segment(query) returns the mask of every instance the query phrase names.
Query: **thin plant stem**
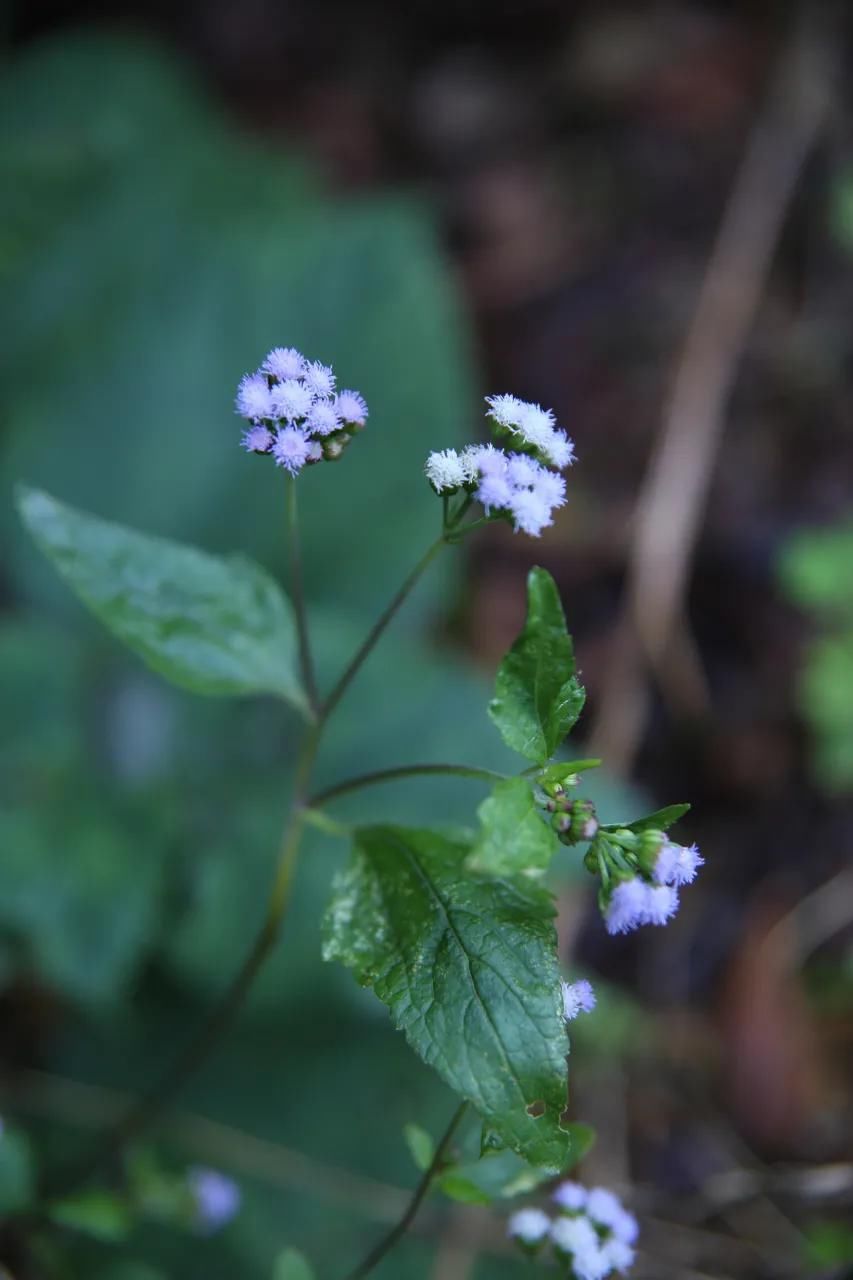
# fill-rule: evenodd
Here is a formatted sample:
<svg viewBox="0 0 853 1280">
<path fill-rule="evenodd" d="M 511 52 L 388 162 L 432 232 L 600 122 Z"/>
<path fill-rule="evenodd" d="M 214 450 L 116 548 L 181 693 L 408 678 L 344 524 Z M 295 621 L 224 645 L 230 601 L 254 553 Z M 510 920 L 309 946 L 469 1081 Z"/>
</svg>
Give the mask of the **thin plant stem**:
<svg viewBox="0 0 853 1280">
<path fill-rule="evenodd" d="M 447 1149 L 467 1109 L 467 1102 L 463 1101 L 454 1113 L 448 1126 L 437 1146 L 433 1158 L 414 1191 L 407 1207 L 396 1224 L 391 1229 L 354 1269 L 347 1274 L 344 1280 L 362 1280 L 372 1272 L 405 1234 L 414 1219 L 436 1176 L 441 1170 Z"/>
<path fill-rule="evenodd" d="M 459 776 L 494 783 L 505 781 L 508 776 L 490 770 L 462 765 L 439 763 L 430 763 L 396 767 L 356 776 L 318 792 L 307 801 L 307 808 L 317 809 L 337 798 L 357 790 L 412 776 L 431 775 Z"/>
<path fill-rule="evenodd" d="M 325 723 L 386 628 L 425 570 L 440 550 L 445 544 L 445 536 L 443 533 L 428 549 L 412 570 L 374 625 L 320 708 L 319 718 L 321 725 Z"/>
<path fill-rule="evenodd" d="M 444 534 L 431 545 L 386 608 L 306 731 L 297 763 L 292 804 L 284 827 L 277 864 L 264 919 L 243 963 L 222 996 L 195 1033 L 153 1088 L 141 1096 L 105 1137 L 103 1142 L 83 1162 L 44 1185 L 43 1195 L 57 1195 L 87 1179 L 94 1170 L 142 1132 L 178 1096 L 190 1078 L 195 1074 L 238 1014 L 256 976 L 279 938 L 288 903 L 307 809 L 306 799 L 313 767 L 327 719 L 384 630 L 444 542 Z M 294 601 L 302 601 L 301 588 L 294 577 L 293 590 Z M 306 631 L 304 650 L 300 638 L 300 651 L 310 663 Z M 288 507 L 295 522 L 295 495 Z M 304 607 L 297 606 L 297 621 L 301 615 L 304 626 Z M 293 572 L 300 573 L 297 555 Z"/>
<path fill-rule="evenodd" d="M 287 476 L 287 522 L 291 593 L 296 620 L 300 667 L 303 682 L 311 711 L 317 715 L 319 701 L 307 623 L 307 615 L 303 584 L 297 498 L 297 485 L 295 476 Z"/>
</svg>

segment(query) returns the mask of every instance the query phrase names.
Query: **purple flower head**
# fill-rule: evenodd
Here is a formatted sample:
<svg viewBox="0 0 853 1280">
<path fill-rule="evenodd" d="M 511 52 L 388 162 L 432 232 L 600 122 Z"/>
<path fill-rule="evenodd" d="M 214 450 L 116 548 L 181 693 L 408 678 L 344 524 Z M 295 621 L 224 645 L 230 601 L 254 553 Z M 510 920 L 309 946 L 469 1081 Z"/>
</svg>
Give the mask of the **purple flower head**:
<svg viewBox="0 0 853 1280">
<path fill-rule="evenodd" d="M 564 1017 L 568 1021 L 577 1017 L 580 1013 L 593 1011 L 596 1004 L 596 998 L 591 984 L 584 978 L 572 984 L 561 983 Z"/>
<path fill-rule="evenodd" d="M 275 385 L 271 390 L 271 398 L 274 415 L 277 419 L 285 420 L 291 422 L 304 418 L 311 408 L 314 400 L 314 393 L 298 379 L 287 379 Z"/>
<path fill-rule="evenodd" d="M 551 438 L 539 446 L 547 462 L 560 470 L 572 464 L 575 459 L 574 445 L 564 431 L 557 429 L 552 432 Z"/>
<path fill-rule="evenodd" d="M 306 427 L 311 433 L 322 437 L 330 434 L 338 429 L 341 424 L 339 415 L 332 401 L 324 399 L 317 400 L 311 408 L 306 421 Z"/>
<path fill-rule="evenodd" d="M 565 1181 L 558 1186 L 552 1196 L 553 1201 L 561 1208 L 573 1212 L 577 1212 L 584 1208 L 587 1198 L 587 1190 L 581 1185 L 572 1181 Z"/>
<path fill-rule="evenodd" d="M 315 395 L 321 397 L 330 397 L 334 395 L 336 379 L 332 368 L 324 365 L 318 361 L 306 362 L 303 374 L 304 381 Z"/>
<path fill-rule="evenodd" d="M 628 1244 L 617 1237 L 613 1237 L 601 1246 L 601 1252 L 611 1270 L 624 1274 L 632 1266 L 635 1259 L 634 1249 Z"/>
<path fill-rule="evenodd" d="M 262 374 L 255 373 L 244 375 L 239 385 L 235 403 L 237 413 L 251 421 L 258 421 L 264 418 L 272 418 L 273 412 L 270 391 L 266 378 Z"/>
<path fill-rule="evenodd" d="M 280 380 L 296 379 L 302 376 L 306 363 L 304 357 L 294 348 L 288 348 L 276 347 L 268 354 L 261 367 L 263 371 Z"/>
<path fill-rule="evenodd" d="M 340 417 L 345 423 L 363 425 L 368 417 L 368 407 L 363 397 L 357 391 L 349 390 L 343 390 L 336 396 L 335 407 Z"/>
<path fill-rule="evenodd" d="M 539 1243 L 548 1236 L 551 1226 L 551 1220 L 545 1212 L 537 1208 L 527 1208 L 518 1211 L 509 1218 L 507 1226 L 507 1233 L 509 1237 L 528 1245 L 534 1245 Z"/>
<path fill-rule="evenodd" d="M 272 432 L 263 425 L 256 424 L 248 427 L 244 433 L 241 442 L 243 448 L 250 452 L 259 453 L 267 453 L 271 450 L 274 438 Z"/>
<path fill-rule="evenodd" d="M 704 861 L 696 845 L 686 847 L 666 840 L 662 846 L 656 860 L 653 875 L 658 884 L 681 886 L 692 883 Z"/>
<path fill-rule="evenodd" d="M 510 482 L 517 488 L 527 488 L 536 484 L 539 477 L 540 468 L 534 460 L 523 454 L 511 454 L 508 460 L 506 472 Z"/>
<path fill-rule="evenodd" d="M 608 1273 L 610 1267 L 602 1252 L 597 1232 L 588 1218 L 582 1215 L 575 1217 L 560 1217 L 552 1224 L 551 1237 L 555 1250 L 566 1258 L 570 1258 L 572 1274 L 578 1280 L 603 1280 Z"/>
<path fill-rule="evenodd" d="M 466 478 L 467 467 L 455 449 L 447 449 L 440 451 L 435 451 L 429 454 L 424 469 L 428 480 L 437 493 L 454 492 L 464 485 Z"/>
<path fill-rule="evenodd" d="M 586 1211 L 596 1224 L 611 1231 L 614 1237 L 626 1245 L 634 1245 L 639 1234 L 639 1228 L 636 1218 L 624 1208 L 619 1198 L 607 1188 L 599 1187 L 590 1190 L 586 1207 Z"/>
<path fill-rule="evenodd" d="M 238 1212 L 241 1201 L 240 1189 L 234 1181 L 217 1170 L 203 1167 L 193 1167 L 188 1174 L 188 1184 L 195 1203 L 197 1227 L 204 1233 L 214 1233 L 229 1222 Z"/>
<path fill-rule="evenodd" d="M 490 443 L 483 445 L 469 446 L 465 451 L 482 477 L 505 476 L 507 469 L 507 456 L 503 450 Z"/>
<path fill-rule="evenodd" d="M 539 494 L 532 490 L 523 489 L 515 492 L 512 496 L 509 506 L 517 529 L 535 537 L 540 536 L 542 529 L 552 524 L 551 509 L 542 499 Z"/>
<path fill-rule="evenodd" d="M 648 885 L 637 877 L 618 882 L 613 890 L 605 914 L 605 923 L 609 934 L 626 933 L 636 928 L 645 921 L 645 917 Z"/>
<path fill-rule="evenodd" d="M 487 515 L 491 514 L 492 509 L 505 509 L 509 507 L 513 496 L 513 491 L 507 479 L 498 474 L 484 474 L 475 495 L 477 499 L 484 507 Z"/>
<path fill-rule="evenodd" d="M 500 425 L 505 427 L 512 428 L 518 425 L 525 406 L 524 402 L 512 395 L 503 394 L 485 397 L 486 402 L 488 406 L 487 415 Z"/>
<path fill-rule="evenodd" d="M 644 917 L 641 923 L 656 925 L 664 925 L 676 914 L 679 904 L 677 892 L 673 886 L 665 885 L 647 885 L 646 890 L 646 903 Z"/>
<path fill-rule="evenodd" d="M 310 455 L 310 443 L 304 431 L 294 427 L 286 427 L 278 431 L 272 451 L 276 464 L 285 468 L 290 474 L 295 476 L 302 468 L 308 460 Z"/>
<path fill-rule="evenodd" d="M 546 468 L 541 467 L 533 487 L 538 495 L 551 509 L 565 505 L 566 499 L 566 486 L 563 477 L 557 473 Z"/>
</svg>

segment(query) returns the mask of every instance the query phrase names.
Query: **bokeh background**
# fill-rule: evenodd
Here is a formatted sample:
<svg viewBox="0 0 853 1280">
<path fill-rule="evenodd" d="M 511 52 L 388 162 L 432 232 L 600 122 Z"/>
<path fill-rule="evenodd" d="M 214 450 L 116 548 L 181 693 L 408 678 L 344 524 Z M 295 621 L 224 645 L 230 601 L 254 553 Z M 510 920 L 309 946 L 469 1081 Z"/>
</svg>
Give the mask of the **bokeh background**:
<svg viewBox="0 0 853 1280">
<path fill-rule="evenodd" d="M 499 768 L 508 761 L 485 712 L 491 673 L 520 623 L 526 568 L 541 562 L 558 578 L 589 698 L 577 747 L 609 761 L 595 792 L 608 819 L 690 799 L 682 839 L 698 839 L 708 863 L 671 927 L 616 941 L 606 936 L 576 858 L 555 869 L 564 964 L 597 983 L 601 1007 L 573 1035 L 572 1112 L 601 1133 L 581 1176 L 621 1188 L 644 1222 L 637 1277 L 764 1277 L 853 1275 L 853 568 L 851 388 L 853 141 L 845 62 L 852 16 L 844 3 L 394 2 L 390 0 L 53 3 L 2 6 L 0 293 L 3 297 L 0 624 L 0 1111 L 0 1258 L 14 1280 L 270 1277 L 282 1247 L 304 1248 L 322 1278 L 342 1275 L 396 1216 L 417 1176 L 402 1128 L 444 1129 L 453 1099 L 393 1032 L 382 1007 L 319 957 L 319 919 L 344 847 L 315 833 L 307 844 L 284 940 L 257 984 L 241 1021 L 133 1159 L 161 1188 L 195 1165 L 218 1167 L 242 1186 L 242 1212 L 214 1237 L 180 1228 L 155 1195 L 139 1222 L 92 1204 L 74 1229 L 10 1219 L 39 1173 L 72 1158 L 162 1068 L 235 969 L 263 909 L 298 724 L 264 701 L 199 701 L 161 684 L 87 619 L 20 531 L 10 497 L 20 479 L 105 516 L 285 569 L 281 490 L 273 468 L 238 451 L 233 387 L 273 344 L 292 344 L 328 362 L 371 403 L 370 426 L 338 467 L 320 467 L 300 480 L 314 628 L 324 671 L 336 669 L 436 528 L 437 510 L 420 472 L 425 452 L 482 435 L 481 394 L 505 390 L 552 406 L 578 446 L 569 504 L 538 544 L 494 526 L 431 573 L 340 709 L 322 759 L 322 781 L 407 761 L 449 758 Z M 504 1209 L 435 1201 L 378 1275 L 386 1280 L 509 1280 L 526 1272 L 504 1243 Z M 483 793 L 471 782 L 427 780 L 353 797 L 341 814 L 470 821 Z"/>
</svg>

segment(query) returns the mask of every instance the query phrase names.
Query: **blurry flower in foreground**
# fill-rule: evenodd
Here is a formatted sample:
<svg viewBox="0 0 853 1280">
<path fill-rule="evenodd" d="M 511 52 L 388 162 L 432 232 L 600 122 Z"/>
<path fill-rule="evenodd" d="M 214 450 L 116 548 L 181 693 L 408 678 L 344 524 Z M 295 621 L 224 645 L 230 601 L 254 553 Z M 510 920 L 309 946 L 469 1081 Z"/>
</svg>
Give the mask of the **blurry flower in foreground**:
<svg viewBox="0 0 853 1280">
<path fill-rule="evenodd" d="M 241 1201 L 241 1193 L 237 1184 L 231 1179 L 217 1170 L 198 1166 L 188 1170 L 188 1184 L 195 1203 L 197 1227 L 205 1233 L 214 1233 L 228 1223 L 238 1212 Z"/>
<path fill-rule="evenodd" d="M 618 1197 L 605 1188 L 599 1187 L 588 1190 L 576 1182 L 564 1181 L 554 1191 L 552 1198 L 558 1212 L 554 1219 L 538 1208 L 522 1209 L 510 1218 L 507 1232 L 528 1255 L 537 1254 L 549 1238 L 553 1252 L 563 1265 L 563 1272 L 576 1280 L 604 1280 L 627 1271 L 635 1260 L 634 1247 L 639 1229 L 636 1219 L 624 1208 Z"/>
<path fill-rule="evenodd" d="M 357 391 L 346 390 L 336 394 L 336 379 L 332 368 L 317 361 L 311 362 L 294 348 L 275 348 L 266 356 L 259 369 L 241 379 L 236 398 L 236 411 L 249 422 L 240 443 L 247 452 L 272 455 L 276 464 L 295 476 L 307 465 L 339 458 L 354 434 L 364 426 L 368 415 L 367 403 Z"/>
<path fill-rule="evenodd" d="M 530 1248 L 539 1245 L 548 1237 L 551 1227 L 551 1220 L 545 1212 L 537 1208 L 527 1208 L 518 1211 L 509 1218 L 507 1229 L 508 1235 L 519 1243 Z"/>
</svg>

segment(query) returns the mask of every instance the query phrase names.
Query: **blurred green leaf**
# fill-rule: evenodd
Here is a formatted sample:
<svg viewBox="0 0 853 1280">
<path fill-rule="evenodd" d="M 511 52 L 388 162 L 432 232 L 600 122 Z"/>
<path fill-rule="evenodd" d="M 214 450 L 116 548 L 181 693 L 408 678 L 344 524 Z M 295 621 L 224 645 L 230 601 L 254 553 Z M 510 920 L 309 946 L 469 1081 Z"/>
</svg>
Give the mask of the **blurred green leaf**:
<svg viewBox="0 0 853 1280">
<path fill-rule="evenodd" d="M 408 1148 L 416 1168 L 423 1172 L 427 1170 L 431 1163 L 435 1153 L 435 1146 L 432 1138 L 425 1130 L 415 1123 L 407 1123 L 404 1127 L 403 1133 Z"/>
<path fill-rule="evenodd" d="M 532 1163 L 558 1172 L 570 1157 L 570 1137 L 559 1125 L 565 1104 L 567 1042 L 560 1004 L 553 902 L 549 894 L 527 882 L 472 877 L 463 867 L 470 845 L 432 832 L 393 827 L 372 827 L 358 831 L 349 868 L 336 879 L 334 895 L 325 923 L 324 958 L 340 960 L 384 1001 L 416 1052 L 455 1090 L 470 1101 L 510 1147 Z"/>
<path fill-rule="evenodd" d="M 40 491 L 22 488 L 19 494 L 19 510 L 28 530 L 74 591 L 102 622 L 159 674 L 196 693 L 222 695 L 274 693 L 302 708 L 306 703 L 296 675 L 295 627 L 289 604 L 274 581 L 256 565 L 238 557 L 227 562 L 192 548 L 133 531 L 68 507 Z"/>
<path fill-rule="evenodd" d="M 50 1219 L 57 1224 L 83 1233 L 104 1242 L 118 1243 L 128 1238 L 133 1226 L 133 1215 L 127 1202 L 115 1194 L 102 1190 L 87 1190 L 66 1197 L 49 1205 L 48 1212 Z"/>
<path fill-rule="evenodd" d="M 29 1138 L 20 1130 L 7 1124 L 0 1135 L 0 1215 L 19 1211 L 30 1205 L 35 1189 L 35 1159 Z"/>
<path fill-rule="evenodd" d="M 779 571 L 783 587 L 789 597 L 800 606 L 820 614 L 834 615 L 853 614 L 853 582 L 851 578 L 851 565 L 853 561 L 853 526 L 845 525 L 840 527 L 800 532 L 789 541 L 780 560 Z"/>
<path fill-rule="evenodd" d="M 486 1153 L 478 1160 L 459 1163 L 443 1173 L 437 1183 L 441 1190 L 452 1199 L 465 1203 L 488 1205 L 495 1199 L 507 1198 L 531 1192 L 551 1176 L 547 1171 L 532 1166 L 512 1151 L 505 1150 Z"/>
<path fill-rule="evenodd" d="M 273 1270 L 273 1280 L 314 1280 L 314 1272 L 303 1254 L 293 1249 L 286 1249 L 276 1259 Z"/>
<path fill-rule="evenodd" d="M 820 1268 L 836 1267 L 853 1261 L 853 1226 L 842 1222 L 826 1221 L 812 1224 L 806 1228 L 806 1255 L 807 1265 Z"/>
<path fill-rule="evenodd" d="M 529 573 L 527 583 L 527 618 L 523 630 L 502 662 L 497 674 L 494 698 L 488 708 L 507 745 L 538 764 L 545 764 L 578 719 L 586 696 L 576 677 L 573 651 L 556 585 L 548 572 L 535 566 Z"/>
<path fill-rule="evenodd" d="M 491 794 L 478 808 L 481 830 L 468 860 L 471 871 L 496 875 L 512 875 L 523 872 L 539 874 L 547 868 L 558 846 L 557 837 L 536 803 L 532 784 L 527 778 L 518 777 L 498 783 Z"/>
</svg>

